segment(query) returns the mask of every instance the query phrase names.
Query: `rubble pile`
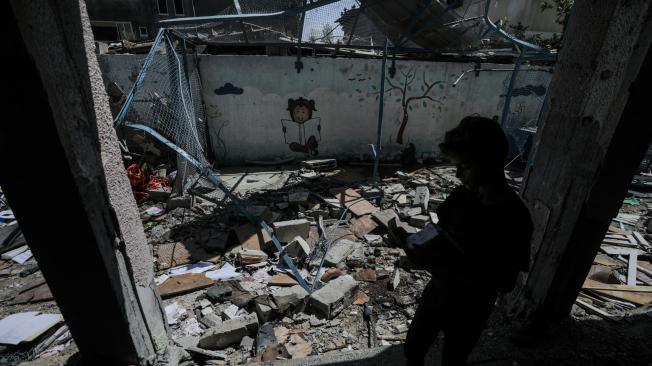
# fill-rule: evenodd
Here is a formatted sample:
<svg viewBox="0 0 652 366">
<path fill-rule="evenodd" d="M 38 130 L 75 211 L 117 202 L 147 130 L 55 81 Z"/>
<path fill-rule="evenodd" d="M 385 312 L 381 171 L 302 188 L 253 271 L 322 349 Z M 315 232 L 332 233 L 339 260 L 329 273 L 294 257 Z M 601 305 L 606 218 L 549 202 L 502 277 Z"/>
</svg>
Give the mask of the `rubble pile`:
<svg viewBox="0 0 652 366">
<path fill-rule="evenodd" d="M 422 292 L 430 278 L 428 272 L 414 268 L 388 235 L 388 222 L 395 217 L 406 232 L 415 233 L 430 223 L 439 222 L 435 210 L 458 183 L 453 166 L 436 166 L 407 173 L 399 171 L 375 185 L 348 177 L 336 162 L 325 160 L 303 163 L 300 170 L 269 173 L 243 173 L 232 181 L 251 185 L 230 184 L 230 189 L 244 202 L 247 213 L 261 218 L 269 224 L 281 245 L 280 251 L 267 232 L 247 220 L 246 215 L 227 198 L 208 189 L 196 190 L 197 194 L 158 198 L 153 193 L 140 205 L 141 217 L 155 261 L 156 281 L 173 341 L 183 349 L 183 364 L 231 365 L 300 358 L 403 342 Z M 637 177 L 631 191 L 605 237 L 600 251 L 577 299 L 573 315 L 617 319 L 630 315 L 649 312 L 652 299 L 651 231 L 652 194 L 646 192 L 652 177 L 644 174 Z M 10 364 L 59 353 L 72 343 L 68 329 L 62 320 L 52 296 L 9 208 L 4 201 L 0 201 L 0 255 L 0 300 L 3 304 L 0 334 L 11 335 L 8 339 L 0 338 L 0 362 Z M 506 172 L 509 184 L 518 190 L 522 179 L 517 173 Z M 19 327 L 25 334 L 14 331 L 15 325 L 31 322 L 35 327 Z M 276 175 L 276 182 L 266 182 Z"/>
<path fill-rule="evenodd" d="M 642 174 L 636 176 L 618 215 L 613 219 L 579 295 L 575 303 L 587 313 L 607 319 L 618 320 L 631 316 L 650 312 L 652 308 L 652 246 L 649 233 L 652 233 L 652 220 L 648 217 L 652 211 L 652 194 L 648 193 L 652 188 L 652 175 Z"/>
<path fill-rule="evenodd" d="M 0 261 L 0 329 L 0 364 L 11 365 L 26 361 L 52 356 L 60 353 L 72 343 L 71 335 L 54 301 L 51 293 L 28 246 L 18 223 L 0 191 Z"/>
<path fill-rule="evenodd" d="M 195 196 L 192 208 L 179 208 L 163 213 L 143 217 L 156 262 L 157 281 L 174 338 L 194 362 L 211 360 L 212 364 L 234 364 L 296 358 L 395 343 L 403 341 L 420 295 L 430 278 L 428 272 L 411 268 L 402 249 L 396 247 L 388 236 L 387 225 L 396 216 L 409 232 L 416 232 L 430 222 L 438 222 L 434 210 L 458 183 L 453 167 L 424 168 L 408 174 L 399 171 L 376 186 L 340 180 L 336 162 L 323 161 L 303 163 L 301 169 L 292 173 L 281 188 L 234 191 L 246 203 L 248 212 L 268 222 L 300 276 L 306 281 L 307 291 L 287 264 L 267 233 L 251 223 L 226 200 L 209 200 Z M 143 213 L 157 206 L 142 205 Z M 257 176 L 248 174 L 246 179 L 255 180 Z"/>
</svg>

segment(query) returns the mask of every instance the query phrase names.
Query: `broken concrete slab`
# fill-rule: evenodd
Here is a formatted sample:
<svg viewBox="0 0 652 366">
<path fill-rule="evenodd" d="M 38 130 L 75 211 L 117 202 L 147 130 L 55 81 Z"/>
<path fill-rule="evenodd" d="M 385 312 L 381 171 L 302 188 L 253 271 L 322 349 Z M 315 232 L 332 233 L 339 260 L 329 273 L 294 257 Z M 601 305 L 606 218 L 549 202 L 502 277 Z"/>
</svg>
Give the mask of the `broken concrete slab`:
<svg viewBox="0 0 652 366">
<path fill-rule="evenodd" d="M 353 251 L 348 255 L 346 259 L 346 263 L 349 268 L 357 268 L 362 267 L 365 263 L 367 258 L 365 255 L 364 247 L 362 243 L 355 242 L 356 244 Z"/>
<path fill-rule="evenodd" d="M 398 214 L 401 219 L 408 219 L 414 216 L 421 215 L 422 213 L 422 208 L 418 207 L 406 207 L 400 210 L 399 210 Z"/>
<path fill-rule="evenodd" d="M 285 252 L 292 258 L 304 258 L 310 254 L 310 247 L 307 242 L 300 236 L 296 236 L 291 242 L 284 247 Z"/>
<path fill-rule="evenodd" d="M 410 217 L 410 225 L 420 228 L 423 228 L 430 223 L 430 217 L 425 215 L 417 215 Z"/>
<path fill-rule="evenodd" d="M 294 239 L 295 237 L 299 236 L 305 239 L 309 237 L 310 223 L 307 219 L 299 219 L 297 220 L 293 220 L 276 222 L 273 224 L 275 231 L 275 233 L 279 241 L 283 242 L 288 243 Z"/>
<path fill-rule="evenodd" d="M 177 208 L 182 208 L 191 209 L 194 205 L 194 196 L 190 195 L 183 195 L 171 194 L 167 200 L 166 205 L 166 210 L 169 211 L 173 210 Z"/>
<path fill-rule="evenodd" d="M 378 235 L 370 234 L 364 235 L 365 240 L 371 247 L 380 246 L 383 244 L 383 240 L 382 236 Z"/>
<path fill-rule="evenodd" d="M 223 352 L 220 352 L 212 351 L 194 346 L 189 347 L 185 348 L 187 352 L 198 354 L 206 357 L 215 359 L 226 360 L 227 358 L 227 354 Z"/>
<path fill-rule="evenodd" d="M 331 266 L 335 266 L 346 259 L 354 250 L 363 244 L 345 239 L 341 239 L 332 244 L 327 253 L 324 259 L 324 264 Z"/>
<path fill-rule="evenodd" d="M 326 283 L 333 279 L 344 275 L 343 271 L 337 268 L 328 268 L 323 274 L 320 280 Z"/>
<path fill-rule="evenodd" d="M 395 209 L 385 209 L 387 210 L 378 211 L 371 214 L 372 218 L 374 219 L 380 224 L 386 228 L 390 227 L 389 226 L 389 221 L 394 218 L 398 217 L 398 216 L 394 210 Z"/>
<path fill-rule="evenodd" d="M 359 271 L 354 274 L 353 278 L 359 281 L 370 282 L 376 282 L 377 280 L 377 275 L 375 270 L 371 269 L 367 268 L 369 269 L 364 269 Z"/>
<path fill-rule="evenodd" d="M 284 313 L 289 310 L 294 311 L 303 311 L 303 300 L 309 295 L 300 285 L 296 285 L 291 287 L 281 289 L 272 293 L 271 297 L 280 313 Z"/>
<path fill-rule="evenodd" d="M 323 287 L 312 293 L 310 297 L 310 303 L 311 309 L 320 315 L 328 319 L 332 319 L 353 302 L 357 293 L 358 285 L 357 281 L 351 275 L 346 275 L 332 280 Z"/>
<path fill-rule="evenodd" d="M 247 265 L 260 263 L 265 261 L 268 259 L 268 255 L 264 252 L 260 250 L 242 248 L 238 253 L 238 257 L 243 265 Z"/>
<path fill-rule="evenodd" d="M 222 349 L 235 344 L 239 344 L 245 336 L 255 336 L 259 326 L 257 314 L 253 313 L 244 316 L 222 322 L 219 326 L 209 329 L 200 340 L 198 344 L 200 348 L 211 350 Z"/>
<path fill-rule="evenodd" d="M 356 237 L 361 238 L 373 231 L 378 227 L 377 223 L 371 219 L 370 215 L 366 215 L 358 218 L 351 219 L 349 225 L 349 229 Z"/>
<path fill-rule="evenodd" d="M 230 286 L 219 284 L 213 286 L 207 290 L 206 295 L 207 299 L 214 303 L 218 302 L 222 302 L 226 297 L 231 295 L 233 290 Z"/>
<path fill-rule="evenodd" d="M 375 212 L 379 210 L 379 208 L 373 205 L 354 190 L 349 188 L 337 188 L 330 190 L 335 196 L 340 203 L 349 208 L 350 211 L 357 216 L 361 216 Z"/>
</svg>

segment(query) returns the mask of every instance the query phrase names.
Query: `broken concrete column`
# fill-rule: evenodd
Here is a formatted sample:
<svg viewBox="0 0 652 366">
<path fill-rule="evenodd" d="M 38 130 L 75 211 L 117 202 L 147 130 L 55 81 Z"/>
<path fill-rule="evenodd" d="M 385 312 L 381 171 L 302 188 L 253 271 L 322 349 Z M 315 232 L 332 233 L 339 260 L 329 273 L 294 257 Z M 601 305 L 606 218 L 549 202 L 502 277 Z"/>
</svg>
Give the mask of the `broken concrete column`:
<svg viewBox="0 0 652 366">
<path fill-rule="evenodd" d="M 332 319 L 353 302 L 358 288 L 358 283 L 352 276 L 346 275 L 332 280 L 323 287 L 314 292 L 310 298 L 310 308 L 316 313 L 328 319 Z"/>
<path fill-rule="evenodd" d="M 304 238 L 308 238 L 310 227 L 310 222 L 305 219 L 299 219 L 297 220 L 293 220 L 277 222 L 273 224 L 275 231 L 275 233 L 279 241 L 287 243 L 293 240 L 297 236 Z"/>
<path fill-rule="evenodd" d="M 229 320 L 223 322 L 217 326 L 208 330 L 200 340 L 198 346 L 202 348 L 211 350 L 216 349 L 223 349 L 229 346 L 240 343 L 245 336 L 255 336 L 259 327 L 258 319 L 257 315 L 255 313 Z"/>
<path fill-rule="evenodd" d="M 4 167 L 13 174 L 2 174 L 0 182 L 40 268 L 86 364 L 154 364 L 169 344 L 163 309 L 154 281 L 153 260 L 125 170 L 102 77 L 96 58 L 92 32 L 84 1 L 49 2 L 45 1 L 12 1 L 5 39 L 13 51 L 8 67 L 21 76 L 21 81 L 5 99 L 8 113 L 18 113 L 27 120 L 38 121 L 38 133 L 34 133 L 35 124 L 5 123 L 0 127 L 0 148 L 3 156 L 11 156 Z M 14 153 L 24 148 L 24 136 L 30 136 L 30 143 L 47 152 L 47 163 L 34 170 L 32 158 Z M 51 177 L 47 184 L 48 190 L 56 193 L 48 197 L 48 207 L 65 207 L 66 214 L 43 216 L 42 204 L 32 196 L 43 189 L 42 177 Z M 65 246 L 53 246 L 52 243 L 65 243 Z"/>
</svg>

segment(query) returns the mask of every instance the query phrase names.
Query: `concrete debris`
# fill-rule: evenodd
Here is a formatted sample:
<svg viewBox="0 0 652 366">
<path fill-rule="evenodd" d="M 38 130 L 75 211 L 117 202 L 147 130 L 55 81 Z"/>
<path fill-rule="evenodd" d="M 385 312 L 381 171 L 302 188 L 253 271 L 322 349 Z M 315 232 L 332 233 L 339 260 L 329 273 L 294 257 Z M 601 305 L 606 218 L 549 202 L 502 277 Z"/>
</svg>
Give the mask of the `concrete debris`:
<svg viewBox="0 0 652 366">
<path fill-rule="evenodd" d="M 249 315 L 225 321 L 216 327 L 208 329 L 204 335 L 200 340 L 198 344 L 200 348 L 211 350 L 219 349 L 223 349 L 231 345 L 239 344 L 245 336 L 255 336 L 259 326 L 258 319 L 255 313 Z"/>
<path fill-rule="evenodd" d="M 276 235 L 279 241 L 287 243 L 291 242 L 294 238 L 298 236 L 305 239 L 308 238 L 310 226 L 310 222 L 305 219 L 294 220 L 277 222 L 273 224 Z"/>
<path fill-rule="evenodd" d="M 349 275 L 345 275 L 331 281 L 321 288 L 313 293 L 310 298 L 310 305 L 313 310 L 320 315 L 328 319 L 332 319 L 349 305 L 353 302 L 358 286 L 358 282 Z"/>
<path fill-rule="evenodd" d="M 291 242 L 284 247 L 285 252 L 292 258 L 301 258 L 305 257 L 309 255 L 311 250 L 307 242 L 300 236 L 296 236 Z"/>
<path fill-rule="evenodd" d="M 423 228 L 430 223 L 430 217 L 425 215 L 418 215 L 410 217 L 410 225 L 414 226 L 418 228 Z"/>
<path fill-rule="evenodd" d="M 364 269 L 359 271 L 355 273 L 353 277 L 358 281 L 372 282 L 376 282 L 377 278 L 376 271 L 368 268 L 369 269 Z"/>
<path fill-rule="evenodd" d="M 361 243 L 355 242 L 347 239 L 343 239 L 335 242 L 331 246 L 325 257 L 324 261 L 327 265 L 331 266 L 335 266 L 346 259 L 346 258 L 358 248 L 361 247 Z"/>
<path fill-rule="evenodd" d="M 302 161 L 301 166 L 307 169 L 311 169 L 317 171 L 326 172 L 335 170 L 337 167 L 337 160 L 333 159 L 321 159 L 317 160 L 312 160 Z"/>
<path fill-rule="evenodd" d="M 400 283 L 400 272 L 397 268 L 394 272 L 390 277 L 390 281 L 388 283 L 388 289 L 394 291 L 397 289 Z"/>
<path fill-rule="evenodd" d="M 259 250 L 242 248 L 238 253 L 239 261 L 244 265 L 256 264 L 262 262 L 266 261 L 268 258 L 268 254 L 263 251 Z"/>
<path fill-rule="evenodd" d="M 226 297 L 231 295 L 233 290 L 230 286 L 218 284 L 211 287 L 207 290 L 206 295 L 207 299 L 208 299 L 214 303 L 221 302 Z"/>
</svg>

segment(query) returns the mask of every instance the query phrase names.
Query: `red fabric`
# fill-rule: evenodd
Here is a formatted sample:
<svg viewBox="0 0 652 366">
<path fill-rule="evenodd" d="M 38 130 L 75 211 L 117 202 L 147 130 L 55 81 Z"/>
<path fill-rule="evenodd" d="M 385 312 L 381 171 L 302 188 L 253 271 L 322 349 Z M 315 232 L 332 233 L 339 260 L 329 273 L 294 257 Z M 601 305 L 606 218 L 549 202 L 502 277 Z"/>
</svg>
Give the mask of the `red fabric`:
<svg viewBox="0 0 652 366">
<path fill-rule="evenodd" d="M 142 190 L 146 180 L 145 174 L 140 167 L 136 164 L 132 164 L 127 168 L 127 172 L 130 183 L 133 189 L 138 188 L 138 190 Z"/>
<path fill-rule="evenodd" d="M 166 178 L 158 176 L 151 176 L 149 181 L 146 187 L 149 190 L 167 190 L 171 189 L 171 188 L 166 179 Z"/>
</svg>

